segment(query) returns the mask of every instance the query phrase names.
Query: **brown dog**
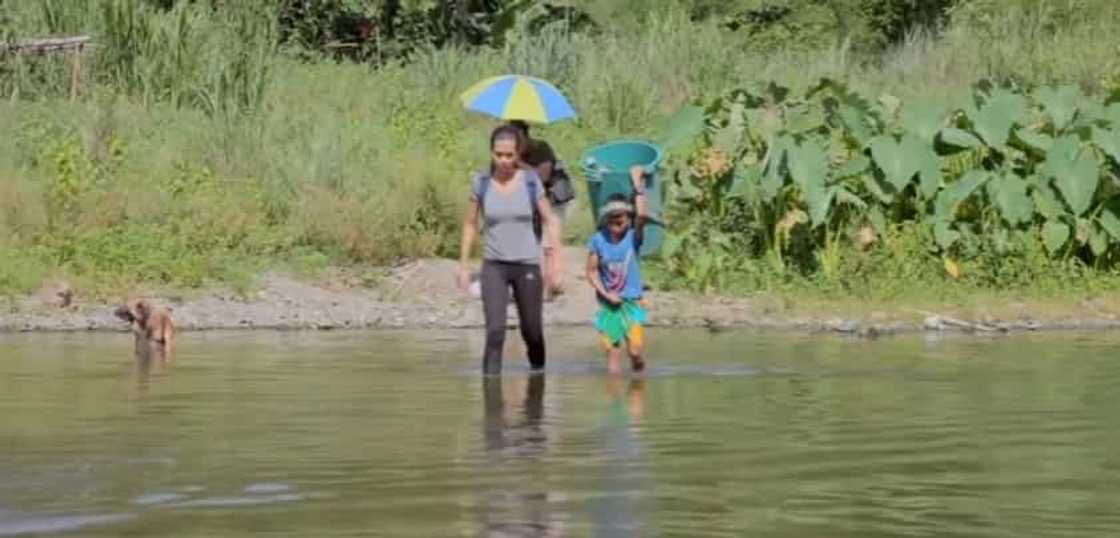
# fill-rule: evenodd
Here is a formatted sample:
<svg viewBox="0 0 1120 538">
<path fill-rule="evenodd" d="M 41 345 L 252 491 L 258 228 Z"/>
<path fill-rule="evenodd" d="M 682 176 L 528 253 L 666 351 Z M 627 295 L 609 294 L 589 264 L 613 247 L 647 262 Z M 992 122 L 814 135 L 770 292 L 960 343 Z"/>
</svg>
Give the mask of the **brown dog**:
<svg viewBox="0 0 1120 538">
<path fill-rule="evenodd" d="M 139 357 L 148 358 L 153 352 L 162 358 L 167 359 L 171 357 L 174 337 L 174 325 L 171 315 L 172 307 L 154 307 L 149 301 L 142 299 L 128 301 L 113 312 L 119 318 L 129 323 L 135 336 L 136 352 Z"/>
</svg>

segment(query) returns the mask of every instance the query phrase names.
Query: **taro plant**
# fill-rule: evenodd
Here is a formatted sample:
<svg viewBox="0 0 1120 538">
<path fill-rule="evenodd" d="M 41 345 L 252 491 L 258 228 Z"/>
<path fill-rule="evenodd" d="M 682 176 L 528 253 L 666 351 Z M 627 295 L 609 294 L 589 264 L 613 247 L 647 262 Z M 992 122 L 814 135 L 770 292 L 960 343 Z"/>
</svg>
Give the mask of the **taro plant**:
<svg viewBox="0 0 1120 538">
<path fill-rule="evenodd" d="M 895 225 L 921 225 L 930 229 L 929 255 L 942 258 L 947 274 L 959 279 L 970 260 L 1012 255 L 1039 241 L 1052 259 L 1105 269 L 1115 265 L 1120 237 L 1120 102 L 1088 98 L 1075 87 L 1042 88 L 1032 91 L 977 83 L 972 96 L 955 110 L 922 103 L 903 103 L 888 95 L 873 102 L 849 90 L 843 83 L 825 79 L 799 96 L 773 82 L 759 91 L 736 90 L 705 105 L 707 128 L 691 158 L 675 174 L 672 233 L 663 253 L 669 269 L 697 290 L 719 285 L 718 273 L 759 261 L 778 271 L 834 276 L 844 252 L 871 250 Z"/>
</svg>

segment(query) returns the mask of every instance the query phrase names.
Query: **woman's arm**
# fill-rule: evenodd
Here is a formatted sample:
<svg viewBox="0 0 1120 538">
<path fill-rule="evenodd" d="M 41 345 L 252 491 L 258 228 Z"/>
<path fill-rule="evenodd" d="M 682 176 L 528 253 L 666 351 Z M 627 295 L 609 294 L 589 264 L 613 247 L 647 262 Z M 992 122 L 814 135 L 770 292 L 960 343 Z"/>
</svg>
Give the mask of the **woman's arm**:
<svg viewBox="0 0 1120 538">
<path fill-rule="evenodd" d="M 630 170 L 632 183 L 635 194 L 635 203 L 636 217 L 634 225 L 634 230 L 635 238 L 640 242 L 643 237 L 644 227 L 648 220 L 648 206 L 647 197 L 645 191 L 645 183 L 644 179 L 645 173 L 644 167 L 640 166 L 633 166 Z"/>
<path fill-rule="evenodd" d="M 563 284 L 563 264 L 560 258 L 561 252 L 561 225 L 560 220 L 554 213 L 546 196 L 542 196 L 538 201 L 538 212 L 541 218 L 545 233 L 544 244 L 544 266 L 548 269 L 545 274 L 552 281 L 547 283 L 554 289 L 560 289 Z"/>
<path fill-rule="evenodd" d="M 538 205 L 538 211 L 545 231 L 544 246 L 546 251 L 559 249 L 561 238 L 560 221 L 552 210 L 551 205 L 546 196 L 541 196 L 537 203 Z"/>
<path fill-rule="evenodd" d="M 477 199 L 472 199 L 465 214 L 463 221 L 462 228 L 460 251 L 459 284 L 460 289 L 463 293 L 467 292 L 469 285 L 469 263 L 474 240 L 478 234 L 478 222 L 480 211 L 480 205 Z"/>
</svg>

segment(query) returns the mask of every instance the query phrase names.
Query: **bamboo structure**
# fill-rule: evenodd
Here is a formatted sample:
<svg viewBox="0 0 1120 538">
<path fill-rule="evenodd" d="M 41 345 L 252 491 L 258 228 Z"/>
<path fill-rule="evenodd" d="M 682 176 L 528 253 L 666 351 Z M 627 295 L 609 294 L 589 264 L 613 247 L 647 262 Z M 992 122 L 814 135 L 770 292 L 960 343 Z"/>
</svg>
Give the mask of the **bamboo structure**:
<svg viewBox="0 0 1120 538">
<path fill-rule="evenodd" d="M 0 43 L 0 53 L 47 55 L 48 54 L 66 54 L 69 62 L 70 80 L 70 100 L 77 100 L 82 74 L 82 66 L 84 54 L 87 48 L 91 46 L 90 37 L 86 35 L 76 36 L 19 40 L 8 43 Z"/>
</svg>

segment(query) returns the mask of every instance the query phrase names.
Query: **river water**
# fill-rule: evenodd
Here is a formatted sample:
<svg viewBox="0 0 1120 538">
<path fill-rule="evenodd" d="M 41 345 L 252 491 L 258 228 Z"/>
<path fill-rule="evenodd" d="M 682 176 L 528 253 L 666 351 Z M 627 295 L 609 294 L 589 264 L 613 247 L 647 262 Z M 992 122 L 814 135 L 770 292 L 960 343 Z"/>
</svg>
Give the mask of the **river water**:
<svg viewBox="0 0 1120 538">
<path fill-rule="evenodd" d="M 303 333 L 184 333 L 173 364 L 137 364 L 131 357 L 131 336 L 123 334 L 0 335 L 0 536 L 483 536 L 1068 537 L 1120 536 L 1120 429 L 1116 391 L 1120 378 L 1119 335 L 1054 334 L 989 338 L 909 336 L 871 341 L 832 337 L 660 330 L 651 332 L 650 372 L 642 379 L 608 377 L 587 329 L 552 332 L 548 374 L 530 377 L 521 358 L 508 360 L 503 378 L 484 380 L 477 374 L 481 334 L 451 331 Z"/>
</svg>

